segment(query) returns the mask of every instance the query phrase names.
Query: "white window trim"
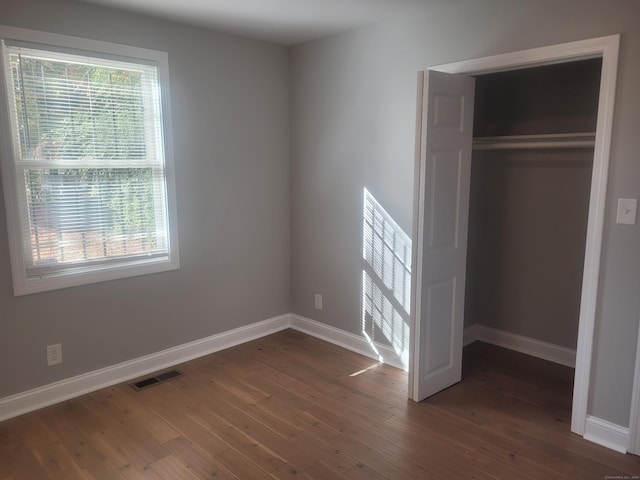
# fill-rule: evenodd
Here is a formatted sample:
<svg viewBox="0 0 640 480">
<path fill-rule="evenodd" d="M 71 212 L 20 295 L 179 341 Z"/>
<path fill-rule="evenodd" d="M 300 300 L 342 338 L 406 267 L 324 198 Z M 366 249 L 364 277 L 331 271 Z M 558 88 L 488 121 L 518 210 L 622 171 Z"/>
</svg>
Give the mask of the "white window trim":
<svg viewBox="0 0 640 480">
<path fill-rule="evenodd" d="M 11 125 L 4 67 L 0 68 L 0 136 L 2 147 L 0 151 L 4 194 L 10 255 L 14 292 L 16 296 L 167 271 L 179 269 L 177 210 L 176 206 L 175 177 L 169 91 L 169 70 L 167 53 L 153 50 L 69 36 L 0 25 L 0 39 L 25 42 L 127 58 L 140 62 L 150 62 L 157 66 L 161 93 L 162 125 L 164 138 L 167 211 L 169 254 L 161 259 L 141 259 L 111 266 L 103 266 L 99 270 L 88 268 L 80 268 L 54 275 L 43 277 L 28 277 L 22 239 L 18 205 L 19 200 L 14 163 L 14 144 Z M 4 54 L 0 48 L 0 60 L 4 66 Z"/>
</svg>

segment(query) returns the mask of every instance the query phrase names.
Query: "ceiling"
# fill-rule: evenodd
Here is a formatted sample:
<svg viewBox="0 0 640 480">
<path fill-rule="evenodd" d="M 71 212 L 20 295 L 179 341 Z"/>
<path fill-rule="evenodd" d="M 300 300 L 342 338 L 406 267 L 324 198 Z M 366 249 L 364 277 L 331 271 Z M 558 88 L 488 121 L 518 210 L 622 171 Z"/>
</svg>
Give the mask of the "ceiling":
<svg viewBox="0 0 640 480">
<path fill-rule="evenodd" d="M 424 2 L 424 0 L 83 0 L 104 5 L 135 11 L 215 29 L 221 31 L 289 46 L 381 21 L 387 18 L 405 13 L 412 7 Z"/>
</svg>

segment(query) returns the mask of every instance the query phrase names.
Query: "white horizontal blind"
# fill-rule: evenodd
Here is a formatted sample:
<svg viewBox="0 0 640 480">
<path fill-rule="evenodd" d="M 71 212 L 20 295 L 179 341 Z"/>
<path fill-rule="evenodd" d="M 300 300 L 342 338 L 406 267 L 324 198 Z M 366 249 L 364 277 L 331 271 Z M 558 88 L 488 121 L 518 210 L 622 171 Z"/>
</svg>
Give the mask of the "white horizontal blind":
<svg viewBox="0 0 640 480">
<path fill-rule="evenodd" d="M 153 66 L 6 45 L 5 55 L 8 89 L 12 121 L 17 188 L 27 276 L 41 276 L 84 267 L 168 255 L 167 211 L 161 115 L 157 69 Z"/>
</svg>

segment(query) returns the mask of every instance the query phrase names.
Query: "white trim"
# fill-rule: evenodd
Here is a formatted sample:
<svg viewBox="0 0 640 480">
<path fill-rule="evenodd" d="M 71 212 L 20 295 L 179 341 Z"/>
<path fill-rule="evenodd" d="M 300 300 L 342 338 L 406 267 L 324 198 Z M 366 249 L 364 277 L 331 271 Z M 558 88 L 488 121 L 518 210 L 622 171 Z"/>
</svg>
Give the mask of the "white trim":
<svg viewBox="0 0 640 480">
<path fill-rule="evenodd" d="M 296 314 L 285 314 L 279 316 L 167 349 L 128 361 L 0 399 L 0 422 L 24 414 L 107 387 L 125 382 L 155 372 L 290 328 L 302 332 L 359 354 L 404 370 L 404 366 L 391 347 L 377 343 L 372 344 L 365 338 Z M 583 438 L 625 454 L 629 438 L 629 429 L 589 416 L 587 420 L 587 432 Z M 520 337 L 478 325 L 465 329 L 465 345 L 477 340 L 493 343 L 490 338 L 497 338 L 493 332 L 487 336 L 487 331 L 497 332 L 501 335 Z M 526 339 L 534 343 L 545 343 L 532 340 Z M 508 345 L 500 345 L 510 349 Z"/>
<path fill-rule="evenodd" d="M 546 342 L 482 325 L 476 324 L 464 330 L 464 344 L 467 345 L 476 340 L 505 348 L 570 367 L 575 367 L 576 351 L 572 349 Z"/>
<path fill-rule="evenodd" d="M 636 455 L 640 455 L 640 329 L 639 329 L 637 342 L 634 381 L 632 395 L 632 400 L 630 412 L 629 443 L 628 451 Z"/>
<path fill-rule="evenodd" d="M 118 364 L 83 374 L 24 392 L 0 399 L 0 421 L 14 417 L 88 393 L 164 369 L 206 355 L 265 336 L 290 327 L 291 322 L 290 315 L 286 314 L 174 347 Z"/>
<path fill-rule="evenodd" d="M 550 46 L 436 66 L 431 69 L 448 73 L 477 74 L 517 69 L 546 64 L 559 63 L 581 59 L 599 57 L 603 59 L 600 86 L 592 178 L 587 230 L 576 360 L 572 413 L 571 431 L 584 436 L 586 426 L 592 356 L 597 306 L 599 273 L 601 261 L 608 174 L 614 110 L 620 34 Z M 414 215 L 418 206 L 416 202 L 422 197 L 423 187 L 420 183 L 420 192 L 414 193 Z M 411 318 L 411 330 L 416 329 L 415 310 Z M 413 377 L 409 375 L 409 392 L 413 391 Z M 414 258 L 411 271 L 420 273 Z M 422 227 L 418 224 L 418 232 L 414 234 L 414 239 L 421 234 Z M 410 358 L 415 358 L 416 352 L 411 352 Z M 421 290 L 411 289 L 413 293 Z"/>
<path fill-rule="evenodd" d="M 291 328 L 365 356 L 400 369 L 405 370 L 405 367 L 399 357 L 395 352 L 392 347 L 375 342 L 370 343 L 366 337 L 357 335 L 313 320 L 296 314 L 291 314 Z"/>
<path fill-rule="evenodd" d="M 466 328 L 463 331 L 463 348 L 470 344 L 478 340 L 479 340 L 479 332 L 478 334 L 479 325 L 476 324 Z M 485 343 L 490 343 L 489 341 Z"/>
<path fill-rule="evenodd" d="M 578 335 L 575 379 L 574 385 L 571 428 L 575 433 L 584 434 L 586 427 L 595 327 L 602 248 L 607 187 L 612 131 L 620 36 L 608 37 L 601 47 L 603 59 L 597 121 L 588 221 Z"/>
<path fill-rule="evenodd" d="M 415 147 L 413 205 L 412 240 L 411 276 L 410 319 L 410 336 L 408 390 L 408 398 L 418 402 L 417 386 L 419 382 L 416 364 L 421 328 L 421 324 L 414 319 L 422 317 L 421 310 L 422 301 L 417 294 L 422 291 L 422 280 L 421 267 L 423 263 L 423 252 L 419 245 L 423 245 L 424 235 L 424 214 L 423 209 L 425 205 L 426 178 L 420 173 L 424 170 L 423 159 L 423 149 L 426 142 L 426 133 L 422 124 L 423 120 L 424 86 L 425 72 L 418 72 Z"/>
<path fill-rule="evenodd" d="M 586 420 L 586 426 L 584 435 L 584 439 L 614 450 L 621 453 L 627 453 L 627 447 L 629 440 L 629 429 L 589 415 Z"/>
<path fill-rule="evenodd" d="M 463 340 L 465 346 L 477 341 L 488 343 L 537 357 L 563 365 L 571 367 L 575 364 L 576 354 L 575 350 L 496 329 L 476 324 L 465 329 Z M 621 453 L 634 453 L 631 437 L 632 430 L 592 416 L 587 416 L 584 439 L 614 450 Z M 640 350 L 640 335 L 639 337 L 639 352 Z M 632 446 L 627 448 L 628 444 Z"/>
<path fill-rule="evenodd" d="M 619 44 L 620 35 L 612 35 L 601 37 L 547 46 L 475 59 L 465 60 L 431 67 L 428 69 L 449 73 L 456 73 L 474 75 L 528 68 L 540 65 L 547 65 L 583 59 L 600 57 L 612 47 Z"/>
<path fill-rule="evenodd" d="M 141 357 L 80 375 L 0 399 L 0 421 L 5 420 L 110 386 L 128 381 L 155 372 L 228 348 L 260 338 L 285 329 L 291 328 L 365 356 L 401 369 L 406 369 L 392 347 L 376 343 L 371 343 L 363 336 L 356 335 L 295 314 L 285 314 L 279 316 L 180 345 Z"/>
</svg>

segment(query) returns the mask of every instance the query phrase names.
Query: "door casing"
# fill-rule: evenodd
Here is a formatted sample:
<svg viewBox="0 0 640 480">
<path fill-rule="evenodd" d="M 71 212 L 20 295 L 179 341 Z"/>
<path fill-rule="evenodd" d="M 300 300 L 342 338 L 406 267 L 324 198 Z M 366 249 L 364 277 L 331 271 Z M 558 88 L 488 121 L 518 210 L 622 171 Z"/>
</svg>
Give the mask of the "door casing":
<svg viewBox="0 0 640 480">
<path fill-rule="evenodd" d="M 475 75 L 520 69 L 592 58 L 602 58 L 602 65 L 591 185 L 581 297 L 571 423 L 571 431 L 584 436 L 586 427 L 590 378 L 598 295 L 608 176 L 615 98 L 620 35 L 602 37 L 487 57 L 434 66 L 429 69 L 447 73 Z M 416 239 L 423 237 L 422 226 L 418 219 L 424 209 L 424 173 L 421 169 L 421 143 L 426 125 L 422 125 L 422 82 L 419 81 L 417 114 L 416 155 L 414 183 L 413 250 L 412 264 L 411 317 L 411 336 L 415 333 L 416 312 L 421 306 L 422 299 L 416 286 L 421 283 L 421 270 L 417 264 L 421 246 Z M 414 370 L 424 352 L 415 351 L 412 337 L 409 366 L 409 398 L 414 398 Z M 423 72 L 419 72 L 419 80 L 423 79 Z"/>
</svg>

